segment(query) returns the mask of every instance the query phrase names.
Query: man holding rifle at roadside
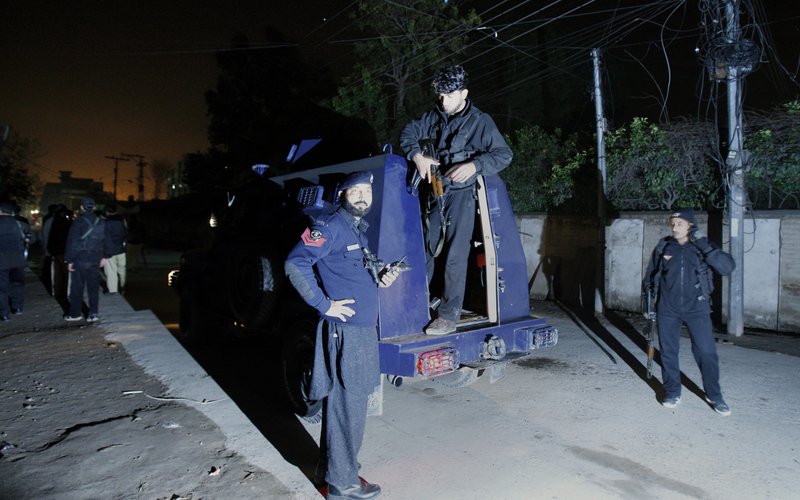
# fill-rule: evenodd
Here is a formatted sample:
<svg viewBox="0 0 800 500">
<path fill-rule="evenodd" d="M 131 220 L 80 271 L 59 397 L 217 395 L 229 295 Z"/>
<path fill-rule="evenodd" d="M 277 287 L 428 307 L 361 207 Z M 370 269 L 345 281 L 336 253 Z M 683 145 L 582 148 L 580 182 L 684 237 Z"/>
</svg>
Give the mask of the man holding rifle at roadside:
<svg viewBox="0 0 800 500">
<path fill-rule="evenodd" d="M 682 324 L 686 324 L 690 335 L 693 355 L 701 371 L 706 400 L 717 413 L 724 416 L 730 415 L 731 411 L 723 399 L 719 381 L 719 364 L 712 330 L 710 296 L 713 290 L 712 270 L 722 275 L 729 275 L 736 265 L 731 255 L 714 246 L 707 238 L 698 234 L 694 210 L 690 208 L 679 208 L 669 216 L 672 235 L 661 239 L 653 252 L 643 282 L 644 303 L 656 304 L 655 310 L 649 307 L 645 314 L 650 321 L 657 318 L 664 393 L 662 405 L 668 408 L 675 408 L 681 400 L 681 385 L 679 361 L 679 350 Z"/>
<path fill-rule="evenodd" d="M 443 335 L 456 331 L 456 324 L 460 317 L 465 293 L 467 265 L 475 217 L 475 196 L 477 175 L 495 175 L 508 166 L 512 158 L 512 152 L 489 115 L 482 112 L 468 100 L 467 75 L 463 67 L 456 65 L 443 68 L 434 77 L 432 85 L 438 100 L 438 106 L 405 126 L 400 137 L 400 144 L 408 160 L 413 161 L 420 179 L 431 183 L 434 193 L 429 203 L 429 222 L 427 228 L 427 273 L 429 284 L 433 274 L 434 260 L 441 252 L 445 262 L 443 294 L 436 318 L 424 329 L 428 335 Z"/>
</svg>

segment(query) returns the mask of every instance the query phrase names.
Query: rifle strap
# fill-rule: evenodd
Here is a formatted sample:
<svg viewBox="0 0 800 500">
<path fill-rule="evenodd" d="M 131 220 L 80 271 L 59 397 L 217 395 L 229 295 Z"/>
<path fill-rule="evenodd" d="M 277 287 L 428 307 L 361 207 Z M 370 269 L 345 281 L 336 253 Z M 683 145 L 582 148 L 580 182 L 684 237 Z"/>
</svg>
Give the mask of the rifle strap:
<svg viewBox="0 0 800 500">
<path fill-rule="evenodd" d="M 480 113 L 471 109 L 471 114 L 455 131 L 455 133 L 445 137 L 445 124 L 443 120 L 440 120 L 439 130 L 440 136 L 438 142 L 438 150 L 447 152 L 448 159 L 465 148 L 468 139 L 473 133 L 476 127 Z M 446 141 L 450 139 L 449 145 Z M 455 152 L 450 150 L 456 149 Z"/>
<path fill-rule="evenodd" d="M 696 271 L 699 286 L 703 295 L 706 300 L 710 300 L 711 295 L 713 292 L 713 277 L 705 255 L 694 242 L 690 242 L 694 247 L 698 254 L 698 267 Z"/>
<path fill-rule="evenodd" d="M 668 240 L 667 238 L 661 238 L 658 243 L 655 250 L 655 267 L 652 273 L 649 277 L 651 286 L 654 291 L 657 291 L 661 274 L 663 270 L 663 256 Z"/>
<path fill-rule="evenodd" d="M 441 228 L 439 238 L 435 249 L 431 247 L 430 223 L 431 213 L 432 213 L 431 204 L 434 198 L 428 197 L 426 209 L 426 216 L 424 217 L 425 229 L 425 233 L 427 236 L 426 246 L 432 257 L 435 258 L 439 256 L 443 248 L 446 234 L 446 217 L 444 213 L 444 207 L 440 206 L 439 208 L 441 220 Z"/>
<path fill-rule="evenodd" d="M 27 247 L 27 237 L 20 221 L 19 220 L 15 220 L 16 223 L 22 240 L 26 245 Z"/>
<path fill-rule="evenodd" d="M 83 240 L 87 238 L 92 232 L 94 230 L 100 219 L 97 217 L 94 222 L 89 228 L 81 237 L 80 239 Z"/>
</svg>

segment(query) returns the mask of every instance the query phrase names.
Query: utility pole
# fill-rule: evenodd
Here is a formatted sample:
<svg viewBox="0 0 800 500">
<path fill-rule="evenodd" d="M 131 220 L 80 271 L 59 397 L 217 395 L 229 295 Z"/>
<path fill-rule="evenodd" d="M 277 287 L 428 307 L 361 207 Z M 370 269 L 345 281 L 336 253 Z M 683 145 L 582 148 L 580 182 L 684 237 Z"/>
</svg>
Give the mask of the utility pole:
<svg viewBox="0 0 800 500">
<path fill-rule="evenodd" d="M 138 180 L 138 201 L 143 203 L 144 199 L 144 168 L 146 164 L 144 161 L 144 155 L 139 154 L 122 153 L 122 155 L 131 158 L 138 158 L 137 165 L 139 167 Z"/>
<path fill-rule="evenodd" d="M 114 170 L 113 191 L 114 201 L 117 202 L 117 196 L 118 174 L 118 161 L 130 161 L 129 158 L 115 156 L 111 155 L 112 156 L 105 156 L 106 159 L 114 160 Z"/>
<path fill-rule="evenodd" d="M 744 183 L 742 121 L 742 95 L 739 84 L 739 68 L 727 60 L 727 69 L 728 138 L 729 142 L 727 161 L 730 188 L 729 201 L 730 253 L 737 265 L 729 278 L 728 315 L 727 328 L 728 334 L 738 337 L 743 335 L 743 281 L 744 271 L 743 266 L 744 248 L 743 233 L 745 193 Z M 733 0 L 723 0 L 725 4 L 726 32 L 726 42 L 733 44 L 739 42 L 739 23 L 738 2 Z"/>
<path fill-rule="evenodd" d="M 591 52 L 594 69 L 594 96 L 596 116 L 597 154 L 598 177 L 597 188 L 598 219 L 597 240 L 596 278 L 595 299 L 594 309 L 596 314 L 604 314 L 605 267 L 605 251 L 606 243 L 605 238 L 606 216 L 606 161 L 604 135 L 606 130 L 601 89 L 600 68 L 600 52 L 598 48 L 594 48 Z"/>
</svg>

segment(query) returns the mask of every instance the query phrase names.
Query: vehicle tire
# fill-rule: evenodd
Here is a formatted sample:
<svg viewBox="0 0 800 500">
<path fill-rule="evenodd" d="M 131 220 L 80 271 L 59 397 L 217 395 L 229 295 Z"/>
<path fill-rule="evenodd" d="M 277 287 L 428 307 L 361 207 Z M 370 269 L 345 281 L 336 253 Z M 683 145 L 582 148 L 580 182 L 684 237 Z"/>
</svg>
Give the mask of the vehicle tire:
<svg viewBox="0 0 800 500">
<path fill-rule="evenodd" d="M 186 347 L 195 348 L 209 345 L 215 341 L 224 339 L 228 336 L 232 325 L 230 319 L 221 316 L 210 310 L 200 297 L 188 287 L 183 285 L 180 294 L 178 340 Z"/>
<path fill-rule="evenodd" d="M 294 413 L 312 423 L 318 423 L 321 419 L 322 401 L 309 401 L 306 397 L 303 388 L 309 385 L 313 368 L 315 347 L 316 323 L 310 320 L 297 320 L 284 334 L 281 362 L 281 373 L 285 392 L 291 408 Z"/>
<path fill-rule="evenodd" d="M 283 280 L 282 268 L 276 269 L 276 260 L 244 251 L 231 255 L 228 261 L 225 276 L 226 292 L 231 312 L 238 322 L 248 327 L 257 327 L 265 325 L 275 307 L 280 288 Z"/>
<path fill-rule="evenodd" d="M 196 347 L 202 345 L 206 339 L 205 321 L 202 313 L 203 309 L 202 305 L 198 303 L 188 288 L 184 285 L 180 293 L 179 304 L 179 321 L 178 338 L 180 342 L 188 347 Z"/>
<path fill-rule="evenodd" d="M 434 377 L 432 380 L 441 385 L 451 388 L 462 388 L 473 384 L 482 375 L 483 370 L 476 369 L 462 366 L 453 372 Z"/>
</svg>

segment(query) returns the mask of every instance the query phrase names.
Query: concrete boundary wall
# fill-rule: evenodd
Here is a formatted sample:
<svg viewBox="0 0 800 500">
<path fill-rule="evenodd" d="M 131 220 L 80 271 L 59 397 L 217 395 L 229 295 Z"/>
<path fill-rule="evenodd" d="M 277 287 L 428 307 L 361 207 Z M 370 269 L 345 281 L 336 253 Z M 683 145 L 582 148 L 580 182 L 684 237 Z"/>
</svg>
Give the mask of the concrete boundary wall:
<svg viewBox="0 0 800 500">
<path fill-rule="evenodd" d="M 744 323 L 746 327 L 795 332 L 800 332 L 800 211 L 759 211 L 747 216 L 744 226 Z M 539 299 L 554 298 L 592 309 L 595 284 L 597 218 L 562 215 L 532 214 L 517 217 L 518 225 L 526 256 L 531 297 Z M 668 234 L 668 212 L 625 212 L 607 221 L 604 272 L 606 308 L 625 311 L 640 311 L 640 284 L 651 254 L 659 239 Z M 697 213 L 700 232 L 727 251 L 729 242 L 727 221 L 717 214 Z M 716 277 L 713 298 L 715 320 L 725 323 L 727 311 L 728 282 L 726 278 Z"/>
</svg>

